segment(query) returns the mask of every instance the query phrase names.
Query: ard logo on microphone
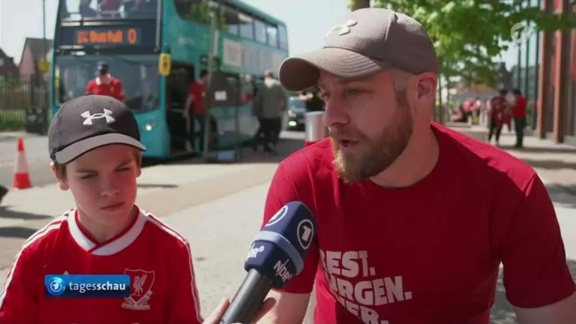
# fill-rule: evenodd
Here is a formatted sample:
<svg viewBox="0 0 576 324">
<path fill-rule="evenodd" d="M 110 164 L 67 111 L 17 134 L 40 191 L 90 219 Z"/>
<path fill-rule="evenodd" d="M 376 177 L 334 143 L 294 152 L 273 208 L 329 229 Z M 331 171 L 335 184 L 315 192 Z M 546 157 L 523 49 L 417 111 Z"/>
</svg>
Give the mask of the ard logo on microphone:
<svg viewBox="0 0 576 324">
<path fill-rule="evenodd" d="M 307 250 L 310 246 L 313 240 L 314 226 L 313 224 L 310 220 L 306 219 L 300 222 L 297 227 L 298 239 L 300 246 L 305 250 Z"/>
</svg>

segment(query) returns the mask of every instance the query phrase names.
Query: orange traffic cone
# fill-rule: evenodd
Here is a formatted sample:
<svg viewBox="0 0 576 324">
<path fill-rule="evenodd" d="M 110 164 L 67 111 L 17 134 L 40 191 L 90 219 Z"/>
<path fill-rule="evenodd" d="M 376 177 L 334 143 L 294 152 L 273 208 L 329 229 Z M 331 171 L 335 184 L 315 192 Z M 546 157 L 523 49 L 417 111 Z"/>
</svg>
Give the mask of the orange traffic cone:
<svg viewBox="0 0 576 324">
<path fill-rule="evenodd" d="M 26 189 L 31 188 L 31 183 L 29 175 L 27 162 L 24 148 L 24 144 L 22 138 L 19 138 L 18 143 L 17 150 L 17 154 L 14 172 L 13 187 L 17 189 Z"/>
</svg>

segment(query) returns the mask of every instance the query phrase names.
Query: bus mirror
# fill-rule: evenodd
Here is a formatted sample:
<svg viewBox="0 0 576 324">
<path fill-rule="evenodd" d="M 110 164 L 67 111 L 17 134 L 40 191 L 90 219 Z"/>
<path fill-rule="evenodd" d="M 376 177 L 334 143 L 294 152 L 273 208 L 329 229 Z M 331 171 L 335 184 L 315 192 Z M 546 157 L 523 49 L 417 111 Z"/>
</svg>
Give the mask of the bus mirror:
<svg viewBox="0 0 576 324">
<path fill-rule="evenodd" d="M 159 74 L 163 76 L 167 76 L 170 75 L 171 69 L 171 58 L 170 54 L 166 53 L 161 53 L 159 59 L 159 67 L 158 65 L 159 70 Z"/>
</svg>

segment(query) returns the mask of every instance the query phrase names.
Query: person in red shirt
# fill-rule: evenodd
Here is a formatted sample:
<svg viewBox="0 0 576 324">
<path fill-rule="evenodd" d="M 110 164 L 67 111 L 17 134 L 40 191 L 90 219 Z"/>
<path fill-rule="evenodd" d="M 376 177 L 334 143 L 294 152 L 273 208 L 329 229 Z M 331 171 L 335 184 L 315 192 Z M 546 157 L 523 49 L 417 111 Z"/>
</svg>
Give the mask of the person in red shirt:
<svg viewBox="0 0 576 324">
<path fill-rule="evenodd" d="M 492 98 L 490 102 L 490 110 L 488 111 L 489 117 L 489 132 L 487 140 L 490 143 L 492 139 L 492 136 L 495 136 L 496 145 L 499 145 L 499 141 L 502 129 L 505 122 L 505 116 L 509 110 L 508 103 L 506 96 L 508 91 L 504 89 L 500 89 L 497 95 Z"/>
<path fill-rule="evenodd" d="M 103 62 L 99 62 L 97 69 L 97 76 L 89 82 L 86 88 L 85 93 L 90 94 L 105 95 L 110 96 L 120 101 L 125 101 L 125 96 L 122 84 L 120 80 L 112 76 L 110 73 L 108 64 Z"/>
<path fill-rule="evenodd" d="M 134 204 L 137 194 L 136 178 L 140 175 L 141 153 L 145 148 L 141 142 L 138 125 L 132 112 L 121 102 L 103 95 L 88 95 L 70 100 L 62 106 L 53 120 L 49 130 L 49 148 L 53 171 L 62 190 L 70 190 L 77 206 L 57 218 L 28 238 L 17 255 L 7 278 L 4 289 L 0 294 L 0 324 L 36 323 L 40 324 L 71 323 L 86 324 L 143 323 L 202 323 L 199 301 L 189 244 L 186 239 L 149 212 L 142 210 Z M 47 274 L 91 275 L 96 274 L 112 274 L 129 275 L 131 294 L 126 298 L 55 298 L 46 295 L 44 279 Z"/>
<path fill-rule="evenodd" d="M 524 131 L 526 127 L 526 113 L 527 107 L 526 98 L 522 94 L 519 89 L 514 89 L 513 93 L 515 97 L 515 105 L 512 110 L 513 117 L 514 119 L 516 138 L 515 148 L 523 148 L 523 143 Z"/>
<path fill-rule="evenodd" d="M 185 106 L 183 117 L 189 120 L 192 129 L 190 139 L 192 146 L 197 137 L 199 142 L 198 152 L 203 152 L 204 148 L 205 124 L 205 120 L 207 111 L 204 106 L 204 102 L 206 95 L 206 86 L 208 79 L 208 71 L 204 69 L 200 72 L 200 76 L 199 80 L 192 82 L 189 89 L 189 94 Z M 198 121 L 200 128 L 197 132 L 194 130 L 193 123 L 194 118 Z"/>
<path fill-rule="evenodd" d="M 314 286 L 316 295 L 314 323 L 443 324 L 450 323 L 489 324 L 501 262 L 507 299 L 513 306 L 519 323 L 576 324 L 576 288 L 568 267 L 560 229 L 553 205 L 540 178 L 530 166 L 501 150 L 431 121 L 436 100 L 439 69 L 433 44 L 422 25 L 408 16 L 381 8 L 354 10 L 345 21 L 328 32 L 322 49 L 285 60 L 279 70 L 280 81 L 287 90 L 297 92 L 317 84 L 326 102 L 324 121 L 330 132 L 330 137 L 293 154 L 280 163 L 268 191 L 262 226 L 285 204 L 291 201 L 302 201 L 316 217 L 317 235 L 308 251 L 302 272 L 294 276 L 282 290 L 275 290 L 269 295 L 277 301 L 266 315 L 267 323 L 302 323 Z"/>
</svg>

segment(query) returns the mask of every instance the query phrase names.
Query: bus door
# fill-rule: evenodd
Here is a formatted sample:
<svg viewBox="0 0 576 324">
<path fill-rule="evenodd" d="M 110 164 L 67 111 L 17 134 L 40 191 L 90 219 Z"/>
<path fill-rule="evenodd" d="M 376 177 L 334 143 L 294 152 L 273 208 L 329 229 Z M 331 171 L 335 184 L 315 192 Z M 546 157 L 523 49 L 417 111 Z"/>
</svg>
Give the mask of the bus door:
<svg viewBox="0 0 576 324">
<path fill-rule="evenodd" d="M 171 74 L 167 77 L 166 88 L 167 99 L 166 108 L 166 116 L 169 129 L 172 155 L 178 155 L 192 152 L 192 146 L 190 142 L 190 133 L 191 135 L 196 127 L 183 117 L 184 110 L 189 91 L 190 84 L 194 81 L 195 75 L 194 66 L 190 64 L 184 64 L 173 62 Z"/>
</svg>

